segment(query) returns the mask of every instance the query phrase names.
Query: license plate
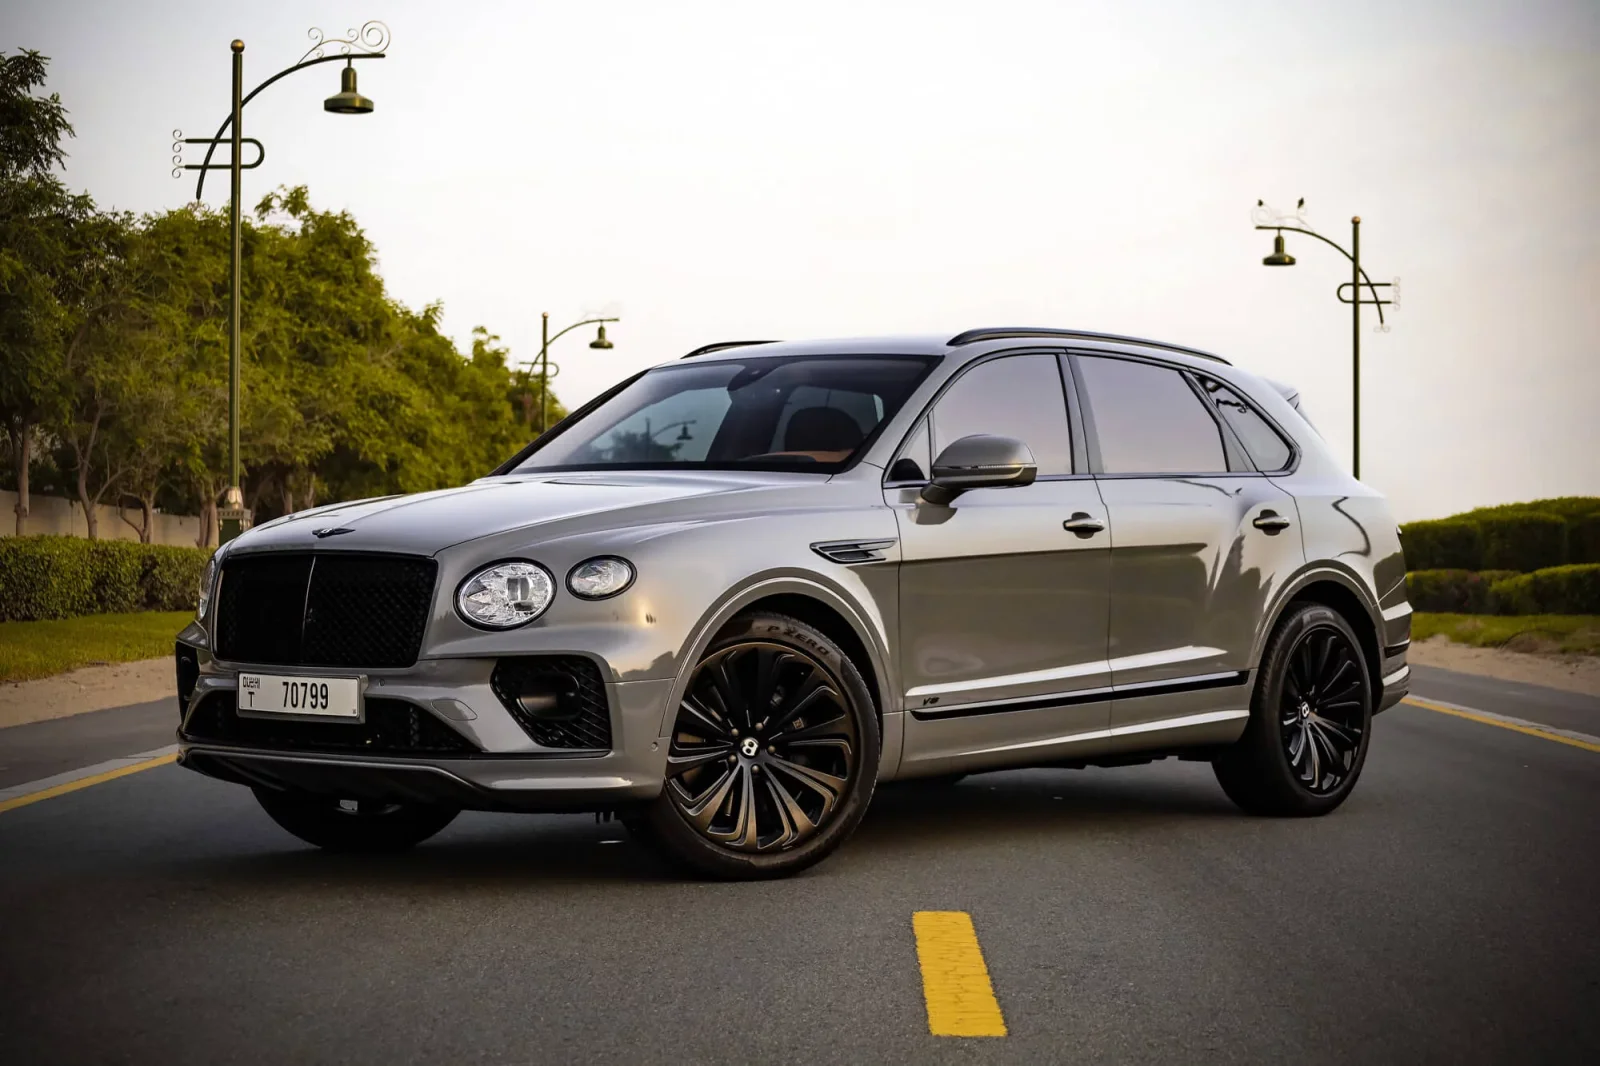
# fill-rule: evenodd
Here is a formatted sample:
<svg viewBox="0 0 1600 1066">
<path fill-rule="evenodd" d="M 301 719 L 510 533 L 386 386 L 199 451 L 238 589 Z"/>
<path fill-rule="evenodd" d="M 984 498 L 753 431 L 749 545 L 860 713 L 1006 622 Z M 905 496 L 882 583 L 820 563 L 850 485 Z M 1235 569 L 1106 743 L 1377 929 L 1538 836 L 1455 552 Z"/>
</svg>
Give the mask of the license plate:
<svg viewBox="0 0 1600 1066">
<path fill-rule="evenodd" d="M 241 714 L 308 716 L 333 719 L 360 720 L 362 716 L 361 679 L 350 677 L 311 677 L 241 673 L 238 677 L 238 709 Z"/>
</svg>

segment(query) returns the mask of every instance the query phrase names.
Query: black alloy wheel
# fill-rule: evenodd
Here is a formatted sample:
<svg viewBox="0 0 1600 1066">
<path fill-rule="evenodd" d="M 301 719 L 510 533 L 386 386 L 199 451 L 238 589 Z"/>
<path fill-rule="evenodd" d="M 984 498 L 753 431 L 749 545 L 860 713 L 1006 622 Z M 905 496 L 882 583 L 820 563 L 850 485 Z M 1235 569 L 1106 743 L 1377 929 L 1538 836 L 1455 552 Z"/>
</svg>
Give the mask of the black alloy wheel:
<svg viewBox="0 0 1600 1066">
<path fill-rule="evenodd" d="M 876 715 L 859 671 L 827 637 L 804 623 L 778 615 L 757 615 L 738 620 L 713 643 L 694 671 L 681 700 L 669 746 L 662 798 L 650 811 L 648 834 L 675 856 L 716 877 L 762 877 L 791 873 L 815 862 L 841 843 L 863 814 L 876 776 L 879 742 Z"/>
<path fill-rule="evenodd" d="M 1291 606 L 1279 621 L 1267 643 L 1260 664 L 1248 722 L 1241 738 L 1213 761 L 1214 772 L 1227 795 L 1242 809 L 1252 813 L 1286 816 L 1313 816 L 1331 812 L 1347 798 L 1360 774 L 1368 748 L 1375 695 L 1367 661 L 1351 624 L 1338 612 L 1320 604 L 1301 603 Z"/>
<path fill-rule="evenodd" d="M 1280 702 L 1280 721 L 1284 748 L 1292 772 L 1309 792 L 1322 796 L 1336 791 L 1354 769 L 1366 728 L 1367 683 L 1358 648 L 1336 627 L 1317 627 L 1301 634 L 1291 650 Z"/>
</svg>

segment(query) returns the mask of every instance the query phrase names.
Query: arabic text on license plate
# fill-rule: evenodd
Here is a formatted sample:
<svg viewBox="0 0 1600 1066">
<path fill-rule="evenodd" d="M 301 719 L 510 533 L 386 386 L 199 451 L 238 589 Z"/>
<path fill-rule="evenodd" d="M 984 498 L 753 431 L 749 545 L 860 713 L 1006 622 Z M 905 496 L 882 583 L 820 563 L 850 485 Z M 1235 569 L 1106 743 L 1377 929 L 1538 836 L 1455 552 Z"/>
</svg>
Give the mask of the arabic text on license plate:
<svg viewBox="0 0 1600 1066">
<path fill-rule="evenodd" d="M 305 677 L 241 673 L 239 677 L 239 709 L 242 713 L 306 715 L 353 719 L 360 718 L 359 678 Z"/>
</svg>

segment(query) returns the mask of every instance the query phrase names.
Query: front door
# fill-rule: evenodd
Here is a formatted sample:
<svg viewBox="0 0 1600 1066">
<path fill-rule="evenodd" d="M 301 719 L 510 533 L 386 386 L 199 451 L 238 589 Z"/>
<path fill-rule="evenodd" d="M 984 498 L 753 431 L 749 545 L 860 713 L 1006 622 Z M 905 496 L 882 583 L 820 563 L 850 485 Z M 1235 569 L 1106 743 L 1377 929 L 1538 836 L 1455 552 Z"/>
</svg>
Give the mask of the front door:
<svg viewBox="0 0 1600 1066">
<path fill-rule="evenodd" d="M 978 762 L 1004 763 L 1031 747 L 1043 758 L 1066 737 L 1105 730 L 1108 718 L 1106 649 L 1110 538 L 1106 512 L 1093 479 L 1076 471 L 1059 358 L 1051 352 L 999 356 L 968 368 L 941 394 L 890 474 L 898 480 L 884 491 L 898 515 L 901 540 L 900 669 L 907 720 L 903 767 L 975 755 Z M 970 490 L 945 507 L 920 500 L 920 484 L 903 482 L 930 469 L 932 456 L 957 438 L 982 433 L 1020 438 L 1035 455 L 1039 478 L 1029 486 Z"/>
</svg>

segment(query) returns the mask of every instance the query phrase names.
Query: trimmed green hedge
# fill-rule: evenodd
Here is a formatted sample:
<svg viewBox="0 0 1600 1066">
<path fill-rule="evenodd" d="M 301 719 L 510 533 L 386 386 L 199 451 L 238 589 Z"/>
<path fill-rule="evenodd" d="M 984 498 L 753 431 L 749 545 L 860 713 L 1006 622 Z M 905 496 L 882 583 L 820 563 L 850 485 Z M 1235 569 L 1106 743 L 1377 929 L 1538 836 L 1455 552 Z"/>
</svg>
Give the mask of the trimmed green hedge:
<svg viewBox="0 0 1600 1066">
<path fill-rule="evenodd" d="M 1436 569 L 1410 572 L 1406 577 L 1407 598 L 1415 610 L 1424 612 L 1474 614 L 1488 613 L 1490 586 L 1497 581 L 1517 576 L 1517 572 L 1508 570 L 1476 571 L 1456 569 Z"/>
<path fill-rule="evenodd" d="M 1600 564 L 1576 564 L 1545 569 L 1495 582 L 1490 588 L 1489 605 L 1491 613 L 1506 615 L 1560 614 L 1600 614 Z"/>
<path fill-rule="evenodd" d="M 1478 570 L 1481 560 L 1481 537 L 1476 523 L 1459 519 L 1440 519 L 1406 524 L 1401 527 L 1401 541 L 1408 569 L 1415 571 L 1454 570 Z"/>
<path fill-rule="evenodd" d="M 1446 518 L 1409 523 L 1401 527 L 1403 547 L 1408 568 L 1414 571 L 1445 569 L 1477 570 L 1510 569 L 1524 572 L 1576 563 L 1600 563 L 1600 497 L 1566 497 L 1485 508 Z"/>
<path fill-rule="evenodd" d="M 148 545 L 119 541 L 92 541 L 66 536 L 30 536 L 0 538 L 0 621 L 56 619 L 100 613 L 122 613 L 140 610 L 188 611 L 196 606 L 199 580 L 211 552 L 205 549 Z"/>
<path fill-rule="evenodd" d="M 1502 569 L 1525 572 L 1563 565 L 1570 561 L 1567 552 L 1567 522 L 1557 515 L 1532 512 L 1510 512 L 1502 514 L 1490 515 L 1477 520 L 1480 544 L 1480 570 Z"/>
</svg>

